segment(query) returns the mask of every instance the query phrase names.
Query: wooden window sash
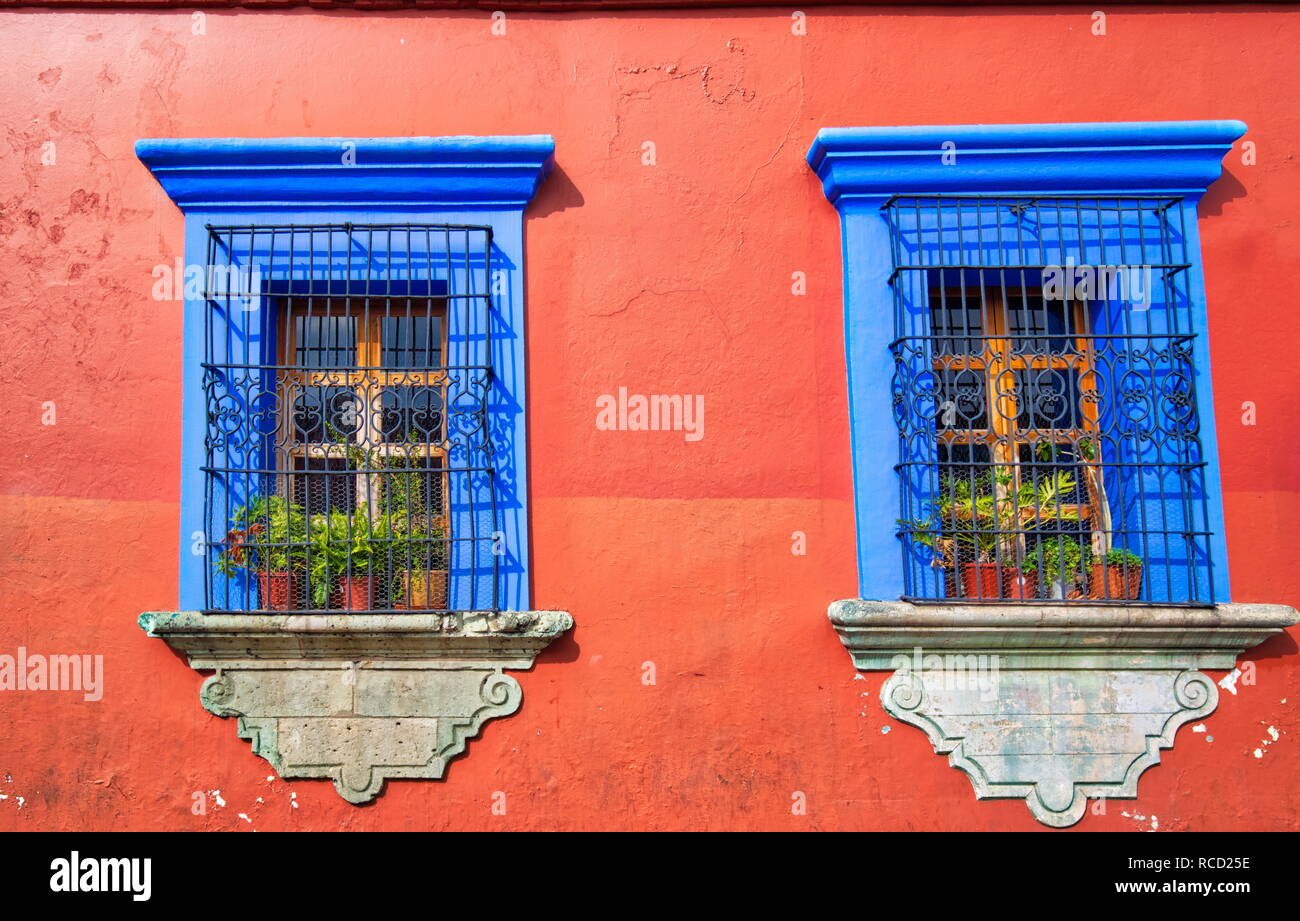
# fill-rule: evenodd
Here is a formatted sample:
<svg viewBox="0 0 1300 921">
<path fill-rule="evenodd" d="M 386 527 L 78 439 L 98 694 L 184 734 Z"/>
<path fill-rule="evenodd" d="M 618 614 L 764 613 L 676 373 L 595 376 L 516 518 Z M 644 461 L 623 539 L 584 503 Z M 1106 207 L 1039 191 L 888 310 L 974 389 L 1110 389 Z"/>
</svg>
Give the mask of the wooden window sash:
<svg viewBox="0 0 1300 921">
<path fill-rule="evenodd" d="M 1012 388 L 999 388 L 997 382 L 1003 375 L 1013 376 L 1017 370 L 1072 370 L 1078 372 L 1080 392 L 1085 391 L 1084 376 L 1095 375 L 1089 313 L 1085 302 L 1073 301 L 1075 355 L 1014 356 L 1008 309 L 1022 309 L 1036 295 L 1041 306 L 1041 290 L 1023 288 L 1021 308 L 1008 307 L 1002 286 L 979 289 L 982 332 L 978 335 L 949 330 L 945 335 L 932 337 L 953 340 L 975 339 L 982 343 L 983 353 L 978 355 L 933 355 L 933 369 L 984 371 L 984 410 L 990 424 L 987 429 L 946 429 L 937 433 L 939 444 L 989 445 L 991 466 L 1011 469 L 1012 483 L 1010 487 L 998 487 L 998 499 L 1006 498 L 1006 489 L 1018 491 L 1023 482 L 1019 448 L 1027 445 L 1032 454 L 1038 442 L 1077 444 L 1088 437 L 1095 448 L 1093 461 L 1080 457 L 1076 465 L 1097 468 L 1097 476 L 1085 476 L 1088 503 L 1062 503 L 1053 507 L 1051 516 L 1044 516 L 1042 510 L 1022 510 L 1020 519 L 1022 530 L 1026 524 L 1049 519 L 1061 514 L 1077 514 L 1082 522 L 1105 519 L 1099 511 L 1105 500 L 1100 487 L 1098 420 L 1094 402 L 1080 399 L 1084 428 L 1056 429 L 1028 437 L 1019 426 L 1020 407 Z M 970 288 L 943 288 L 942 295 L 947 303 L 955 302 L 964 308 Z M 1047 333 L 1019 337 L 1023 339 L 1056 338 Z"/>
<path fill-rule="evenodd" d="M 297 349 L 297 317 L 350 317 L 357 323 L 354 332 L 356 368 L 343 371 L 286 371 L 280 391 L 280 416 L 277 429 L 280 456 L 277 466 L 281 471 L 283 495 L 289 495 L 290 478 L 300 472 L 293 468 L 296 458 L 351 459 L 353 449 L 377 453 L 383 461 L 418 451 L 422 456 L 441 459 L 442 514 L 432 519 L 449 531 L 449 482 L 447 464 L 448 451 L 443 444 L 417 444 L 383 441 L 382 396 L 384 387 L 405 386 L 437 389 L 442 400 L 444 442 L 447 423 L 446 389 L 450 379 L 446 370 L 382 369 L 382 320 L 386 317 L 440 316 L 441 355 L 448 355 L 448 329 L 445 298 L 430 298 L 435 308 L 423 314 L 374 310 L 367 299 L 359 297 L 338 303 L 330 300 L 320 312 L 310 308 L 306 298 L 290 298 L 285 301 L 281 361 L 284 366 L 293 367 Z M 293 406 L 295 391 L 310 386 L 346 387 L 352 389 L 360 406 L 361 417 L 357 432 L 345 442 L 308 443 L 293 441 Z M 378 507 L 384 472 L 356 474 L 358 483 L 354 491 L 354 511 L 364 502 L 374 517 L 380 514 Z"/>
</svg>

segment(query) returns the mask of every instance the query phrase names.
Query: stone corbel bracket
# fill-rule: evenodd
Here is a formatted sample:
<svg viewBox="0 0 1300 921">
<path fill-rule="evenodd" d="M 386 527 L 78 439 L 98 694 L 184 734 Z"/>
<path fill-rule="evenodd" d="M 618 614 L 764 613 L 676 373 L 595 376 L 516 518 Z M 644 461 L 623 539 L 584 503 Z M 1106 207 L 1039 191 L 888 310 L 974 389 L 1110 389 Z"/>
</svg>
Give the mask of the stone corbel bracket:
<svg viewBox="0 0 1300 921">
<path fill-rule="evenodd" d="M 1083 816 L 1089 798 L 1136 799 L 1138 778 L 1172 745 L 1178 727 L 1212 713 L 1218 702 L 1218 687 L 1198 669 L 1232 669 L 1239 654 L 1298 621 L 1295 609 L 1281 605 L 1223 604 L 1211 608 L 1169 607 L 939 605 L 845 599 L 830 605 L 829 618 L 860 671 L 894 671 L 881 690 L 885 712 L 926 732 L 936 751 L 969 776 L 978 798 L 1024 798 L 1036 820 L 1056 828 L 1074 825 Z"/>
<path fill-rule="evenodd" d="M 503 670 L 531 668 L 537 653 L 574 625 L 569 613 L 557 611 L 472 612 L 388 615 L 227 615 L 187 611 L 143 613 L 138 621 L 145 632 L 184 654 L 195 670 L 215 670 L 199 690 L 203 707 L 219 717 L 237 717 L 237 733 L 284 778 L 329 778 L 346 801 L 359 805 L 376 798 L 388 778 L 438 779 L 489 719 L 511 715 L 521 706 L 522 693 L 518 682 Z"/>
</svg>

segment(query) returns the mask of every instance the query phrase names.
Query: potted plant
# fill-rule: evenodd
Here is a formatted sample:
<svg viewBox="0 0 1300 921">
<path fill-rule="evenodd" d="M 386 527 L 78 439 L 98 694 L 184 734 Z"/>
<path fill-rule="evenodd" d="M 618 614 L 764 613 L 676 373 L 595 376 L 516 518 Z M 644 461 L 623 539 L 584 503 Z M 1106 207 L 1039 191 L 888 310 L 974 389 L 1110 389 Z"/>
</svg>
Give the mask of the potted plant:
<svg viewBox="0 0 1300 921">
<path fill-rule="evenodd" d="M 1070 495 L 1076 487 L 1076 480 L 1066 471 L 1056 471 L 1037 482 L 1022 482 L 1015 494 L 1014 508 L 1009 509 L 1008 517 L 1015 516 L 1010 528 L 1027 537 L 1031 531 L 1041 532 L 1056 526 L 1063 521 L 1077 521 L 1081 517 L 1078 509 L 1071 504 L 1063 503 L 1062 497 Z M 1017 560 L 1016 565 L 1008 565 L 1004 574 L 1003 597 L 1017 599 L 1032 599 L 1038 597 L 1042 564 L 1041 557 L 1035 552 L 1022 553 L 1021 541 L 1017 540 L 1009 550 L 1008 556 Z"/>
<path fill-rule="evenodd" d="M 298 596 L 299 583 L 305 571 L 304 547 L 307 535 L 306 520 L 303 507 L 289 503 L 283 496 L 272 495 L 257 497 L 234 512 L 231 518 L 231 527 L 226 536 L 226 547 L 216 560 L 216 568 L 223 575 L 232 576 L 241 570 L 256 574 L 261 606 L 271 610 L 287 610 L 293 606 Z"/>
<path fill-rule="evenodd" d="M 940 480 L 938 497 L 930 506 L 930 515 L 927 519 L 899 522 L 915 541 L 936 551 L 932 565 L 955 573 L 951 591 L 959 579 L 962 597 L 985 599 L 1000 597 L 999 568 L 996 558 L 997 538 L 994 512 L 996 503 L 992 493 L 993 475 L 990 469 L 969 479 L 945 474 Z"/>
<path fill-rule="evenodd" d="M 937 551 L 936 565 L 945 569 L 960 569 L 961 596 L 980 599 L 1037 597 L 1040 564 L 1025 555 L 1022 544 L 1025 534 L 1048 523 L 1078 519 L 1077 509 L 1061 507 L 1060 497 L 1073 490 L 1076 482 L 1066 472 L 1057 472 L 1039 482 L 1023 482 L 1016 488 L 1010 467 L 997 466 L 966 478 L 945 475 L 940 481 L 940 494 L 932 506 L 930 519 L 901 523 L 912 535 L 914 540 Z"/>
<path fill-rule="evenodd" d="M 334 588 L 340 571 L 346 571 L 347 561 L 348 515 L 338 510 L 310 515 L 309 523 L 308 556 L 312 607 L 319 609 L 329 607 L 334 599 Z"/>
<path fill-rule="evenodd" d="M 1059 535 L 1045 538 L 1040 541 L 1030 557 L 1048 588 L 1049 597 L 1056 599 L 1074 599 L 1083 597 L 1082 587 L 1087 565 L 1091 557 L 1091 550 L 1087 545 L 1072 537 Z"/>
<path fill-rule="evenodd" d="M 363 504 L 353 516 L 337 509 L 312 516 L 309 536 L 311 585 L 314 605 L 319 608 L 334 607 L 350 611 L 371 610 L 374 606 L 377 577 L 374 572 L 377 554 L 376 544 L 383 541 L 388 529 L 385 524 L 372 524 L 367 507 Z"/>
<path fill-rule="evenodd" d="M 1037 598 L 1039 581 L 1038 574 L 1038 560 L 1035 555 L 1029 554 L 1019 561 L 1018 565 L 1014 567 L 1008 567 L 1003 574 L 1003 597 L 1010 599 L 1032 599 Z"/>
<path fill-rule="evenodd" d="M 433 523 L 427 529 L 413 528 L 400 534 L 395 555 L 395 566 L 398 579 L 395 588 L 401 605 L 416 610 L 442 610 L 448 606 L 448 572 L 446 564 L 445 529 L 441 524 Z"/>
<path fill-rule="evenodd" d="M 1123 548 L 1112 548 L 1099 560 L 1091 560 L 1088 597 L 1094 600 L 1135 600 L 1140 596 L 1143 561 L 1139 556 Z"/>
<path fill-rule="evenodd" d="M 447 526 L 441 516 L 442 496 L 429 494 L 431 489 L 438 489 L 435 471 L 428 466 L 430 460 L 419 451 L 420 445 L 412 432 L 407 439 L 407 450 L 394 455 L 375 459 L 371 465 L 381 469 L 380 506 L 389 523 L 391 540 L 381 554 L 384 562 L 391 564 L 388 591 L 394 607 L 415 610 L 442 610 L 448 607 Z"/>
<path fill-rule="evenodd" d="M 311 516 L 309 531 L 311 585 L 314 605 L 352 611 L 374 610 L 386 598 L 396 607 L 430 610 L 446 608 L 448 572 L 445 563 L 445 528 L 436 522 L 424 527 L 405 513 L 374 513 L 363 502 L 352 516 L 338 510 Z"/>
</svg>

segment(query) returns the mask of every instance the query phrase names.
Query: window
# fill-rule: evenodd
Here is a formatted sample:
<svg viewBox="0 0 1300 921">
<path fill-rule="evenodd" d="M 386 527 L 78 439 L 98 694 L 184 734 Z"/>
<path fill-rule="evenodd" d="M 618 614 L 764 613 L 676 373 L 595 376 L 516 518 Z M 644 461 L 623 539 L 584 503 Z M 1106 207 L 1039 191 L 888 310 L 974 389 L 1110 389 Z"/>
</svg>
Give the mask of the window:
<svg viewBox="0 0 1300 921">
<path fill-rule="evenodd" d="M 322 581 L 300 576 L 307 553 L 321 567 L 306 535 L 310 515 L 327 514 L 381 527 L 398 491 L 384 489 L 401 472 L 414 497 L 406 525 L 424 527 L 440 516 L 446 523 L 446 607 L 454 611 L 531 609 L 524 266 L 525 209 L 554 165 L 552 137 L 537 135 L 439 138 L 203 138 L 141 140 L 136 153 L 185 217 L 183 380 L 178 607 L 184 611 L 260 613 L 307 610 L 350 611 L 336 559 Z M 281 549 L 293 548 L 293 567 L 258 571 L 255 541 L 266 540 L 273 510 Z M 441 607 L 396 608 L 392 589 L 407 569 L 377 576 L 368 611 L 442 611 Z M 385 471 L 356 462 L 357 451 L 386 453 Z M 342 570 L 356 572 L 366 555 L 353 553 Z M 414 520 L 416 506 L 429 507 L 428 522 Z M 274 567 L 291 565 L 276 552 L 268 554 Z M 250 521 L 232 521 L 241 508 Z"/>
<path fill-rule="evenodd" d="M 177 139 L 139 141 L 136 152 L 186 218 L 180 515 L 179 611 L 141 615 L 140 624 L 202 670 L 217 669 L 199 692 L 209 713 L 238 719 L 238 733 L 284 778 L 329 778 L 347 803 L 365 803 L 378 795 L 389 777 L 439 779 L 486 722 L 518 710 L 523 690 L 507 670 L 530 668 L 538 652 L 574 624 L 566 612 L 530 609 L 524 289 L 524 210 L 553 165 L 554 139 L 538 137 Z"/>
<path fill-rule="evenodd" d="M 894 671 L 879 692 L 886 713 L 925 732 L 937 753 L 968 775 L 979 798 L 1023 798 L 1040 823 L 1063 828 L 1082 819 L 1090 798 L 1137 797 L 1138 780 L 1183 725 L 1214 710 L 1218 687 L 1199 668 L 1231 668 L 1240 650 L 1296 619 L 1292 609 L 1230 603 L 1196 206 L 1246 125 L 1231 121 L 827 128 L 819 132 L 808 159 L 841 217 L 850 441 L 852 445 L 859 597 L 833 602 L 828 616 L 860 671 Z M 952 680 L 955 661 L 982 668 L 987 655 L 999 681 Z"/>
<path fill-rule="evenodd" d="M 1086 536 L 1081 527 L 1099 520 L 1101 484 L 1080 461 L 1097 439 L 1096 402 L 1083 399 L 1092 374 L 1086 305 L 1079 301 L 1050 301 L 1041 290 L 999 286 L 991 289 L 937 288 L 929 290 L 932 350 L 937 409 L 935 421 L 939 521 L 918 524 L 912 538 L 925 541 L 940 552 L 947 597 L 981 597 L 990 585 L 965 567 L 992 556 L 1009 574 L 998 582 L 995 597 L 1036 596 L 1037 579 L 1011 574 L 1012 562 L 1032 567 L 1036 548 Z M 981 533 L 980 524 L 991 524 L 990 533 Z M 976 508 L 983 499 L 989 516 Z"/>
<path fill-rule="evenodd" d="M 452 225 L 290 225 L 209 228 L 209 270 L 205 288 L 206 503 L 205 522 L 210 568 L 206 608 L 215 611 L 391 612 L 496 607 L 500 527 L 488 415 L 491 380 L 490 229 Z"/>
<path fill-rule="evenodd" d="M 286 372 L 279 405 L 292 407 L 284 421 L 281 468 L 295 471 L 291 489 L 292 501 L 312 511 L 383 507 L 391 503 L 393 469 L 404 469 L 403 489 L 417 488 L 427 514 L 443 515 L 445 490 L 439 473 L 444 458 L 443 415 L 446 374 L 443 366 L 445 300 L 404 298 L 399 301 L 371 300 L 315 304 L 312 298 L 288 298 L 278 336 L 284 345 L 282 362 Z"/>
<path fill-rule="evenodd" d="M 1170 218 L 1181 213 L 1179 198 L 916 195 L 891 197 L 883 207 L 893 242 L 895 414 L 899 434 L 901 503 L 898 534 L 903 542 L 907 598 L 928 600 L 1212 603 L 1208 521 L 1193 366 L 1197 338 L 1188 315 L 1185 231 Z"/>
</svg>

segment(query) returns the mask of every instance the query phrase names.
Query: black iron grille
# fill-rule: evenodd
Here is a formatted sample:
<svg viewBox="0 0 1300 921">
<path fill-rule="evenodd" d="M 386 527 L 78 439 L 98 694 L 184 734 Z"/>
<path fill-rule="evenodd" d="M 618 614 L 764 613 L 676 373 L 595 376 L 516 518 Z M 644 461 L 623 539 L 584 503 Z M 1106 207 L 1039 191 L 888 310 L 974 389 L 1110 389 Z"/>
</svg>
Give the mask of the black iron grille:
<svg viewBox="0 0 1300 921">
<path fill-rule="evenodd" d="M 894 197 L 882 208 L 892 234 L 895 323 L 893 397 L 899 436 L 900 519 L 907 596 L 916 600 L 1213 604 L 1208 518 L 1193 361 L 1197 338 L 1188 297 L 1186 239 L 1181 199 L 1124 197 L 1085 198 L 907 195 Z"/>
<path fill-rule="evenodd" d="M 492 384 L 491 230 L 487 227 L 436 225 L 210 226 L 204 282 L 205 346 L 203 388 L 206 402 L 205 499 L 208 610 L 230 612 L 385 612 L 497 608 L 500 552 L 489 405 Z"/>
</svg>

